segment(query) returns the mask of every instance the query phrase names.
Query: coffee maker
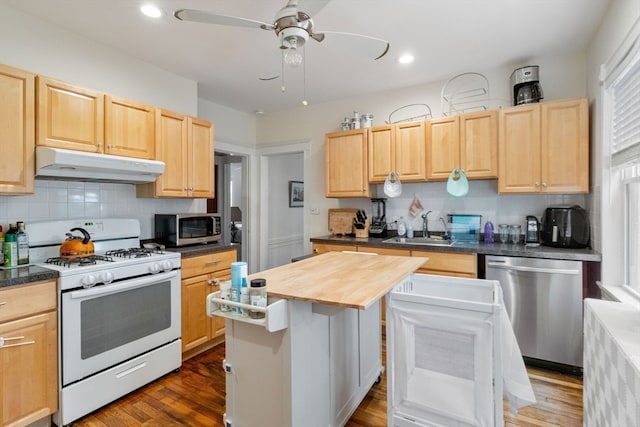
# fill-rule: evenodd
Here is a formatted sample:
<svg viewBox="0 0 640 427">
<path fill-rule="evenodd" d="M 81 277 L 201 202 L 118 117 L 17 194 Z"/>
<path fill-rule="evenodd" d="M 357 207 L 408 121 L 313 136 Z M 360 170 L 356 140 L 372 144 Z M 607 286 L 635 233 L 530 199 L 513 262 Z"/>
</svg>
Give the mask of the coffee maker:
<svg viewBox="0 0 640 427">
<path fill-rule="evenodd" d="M 539 102 L 544 98 L 542 88 L 539 82 L 539 66 L 527 66 L 514 70 L 511 76 L 511 81 L 513 88 L 513 105 L 518 105 Z"/>
<path fill-rule="evenodd" d="M 537 217 L 529 214 L 526 218 L 525 243 L 528 246 L 540 246 L 540 237 L 541 225 Z"/>
<path fill-rule="evenodd" d="M 386 209 L 386 198 L 371 198 L 373 215 L 372 214 L 371 223 L 369 229 L 369 237 L 377 237 L 381 238 L 387 236 Z"/>
</svg>

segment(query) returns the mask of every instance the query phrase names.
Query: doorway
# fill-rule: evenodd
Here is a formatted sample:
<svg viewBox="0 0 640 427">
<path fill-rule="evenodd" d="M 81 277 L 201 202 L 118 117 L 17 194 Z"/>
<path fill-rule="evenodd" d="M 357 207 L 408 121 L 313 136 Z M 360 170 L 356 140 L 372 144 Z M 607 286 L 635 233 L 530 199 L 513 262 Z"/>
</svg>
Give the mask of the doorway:
<svg viewBox="0 0 640 427">
<path fill-rule="evenodd" d="M 246 200 L 246 179 L 244 179 L 247 161 L 246 156 L 215 152 L 215 184 L 216 188 L 215 199 L 207 199 L 207 211 L 220 213 L 222 218 L 223 230 L 222 234 L 224 243 L 238 245 L 238 261 L 247 261 L 247 244 L 243 245 L 243 230 L 248 212 Z"/>
</svg>

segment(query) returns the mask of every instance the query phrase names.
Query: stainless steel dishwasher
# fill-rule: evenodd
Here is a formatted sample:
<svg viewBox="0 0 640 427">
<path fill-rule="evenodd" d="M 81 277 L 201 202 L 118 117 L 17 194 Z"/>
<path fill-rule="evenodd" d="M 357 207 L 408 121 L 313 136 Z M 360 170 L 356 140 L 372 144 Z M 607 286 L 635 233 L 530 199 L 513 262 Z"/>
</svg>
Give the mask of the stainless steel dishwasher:
<svg viewBox="0 0 640 427">
<path fill-rule="evenodd" d="M 511 321 L 517 341 L 523 356 L 544 361 L 579 367 L 583 366 L 582 289 L 582 262 L 576 261 L 500 256 L 485 256 L 486 279 L 498 280 L 502 287 L 506 311 Z"/>
</svg>

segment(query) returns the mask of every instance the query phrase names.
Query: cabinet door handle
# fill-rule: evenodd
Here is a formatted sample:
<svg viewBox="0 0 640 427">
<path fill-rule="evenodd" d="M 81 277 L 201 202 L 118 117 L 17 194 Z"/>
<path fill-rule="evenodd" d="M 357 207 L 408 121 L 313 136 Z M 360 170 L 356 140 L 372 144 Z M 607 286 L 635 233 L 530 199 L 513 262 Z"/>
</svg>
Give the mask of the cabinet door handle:
<svg viewBox="0 0 640 427">
<path fill-rule="evenodd" d="M 4 305 L 6 305 L 6 301 L 0 301 L 0 308 Z"/>
<path fill-rule="evenodd" d="M 540 183 L 536 181 L 534 185 L 536 186 L 534 187 L 539 187 L 540 185 Z"/>
<path fill-rule="evenodd" d="M 547 187 L 547 183 L 545 182 L 543 182 L 542 185 L 545 189 Z"/>
<path fill-rule="evenodd" d="M 5 344 L 6 341 L 19 340 L 24 339 L 24 336 L 19 336 L 17 337 L 7 337 L 9 338 L 0 337 L 0 348 L 6 347 L 6 348 L 10 347 L 14 347 L 26 345 L 30 345 L 35 343 L 35 341 L 29 341 L 20 343 L 12 344 Z"/>
<path fill-rule="evenodd" d="M 207 266 L 209 266 L 217 264 L 222 261 L 218 259 L 216 260 L 207 261 L 205 264 Z"/>
<path fill-rule="evenodd" d="M 212 279 L 208 281 L 208 284 L 211 286 L 215 285 L 219 285 L 220 284 L 220 280 L 217 278 L 213 279 Z"/>
</svg>

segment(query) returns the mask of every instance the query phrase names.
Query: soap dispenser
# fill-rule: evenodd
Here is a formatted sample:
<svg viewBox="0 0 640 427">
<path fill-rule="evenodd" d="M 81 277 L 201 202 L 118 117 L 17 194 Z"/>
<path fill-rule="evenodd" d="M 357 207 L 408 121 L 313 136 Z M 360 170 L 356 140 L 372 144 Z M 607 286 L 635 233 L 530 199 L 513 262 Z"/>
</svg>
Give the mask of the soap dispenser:
<svg viewBox="0 0 640 427">
<path fill-rule="evenodd" d="M 487 243 L 493 243 L 494 241 L 494 228 L 492 222 L 488 221 L 485 223 L 484 232 L 484 242 Z"/>
<path fill-rule="evenodd" d="M 397 231 L 398 237 L 402 238 L 406 237 L 407 228 L 406 227 L 405 222 L 403 217 L 400 217 L 399 222 L 398 220 Z"/>
</svg>

